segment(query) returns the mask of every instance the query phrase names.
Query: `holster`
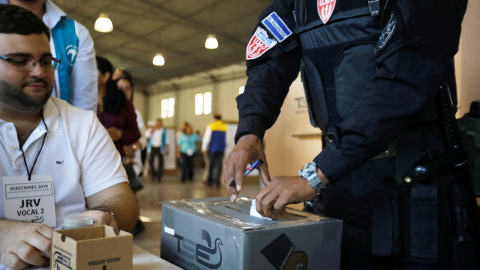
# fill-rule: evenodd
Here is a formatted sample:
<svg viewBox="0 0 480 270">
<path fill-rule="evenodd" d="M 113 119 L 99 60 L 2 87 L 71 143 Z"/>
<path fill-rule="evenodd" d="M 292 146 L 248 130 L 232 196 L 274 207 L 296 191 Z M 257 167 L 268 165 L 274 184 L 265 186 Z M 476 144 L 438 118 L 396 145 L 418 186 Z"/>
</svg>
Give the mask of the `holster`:
<svg viewBox="0 0 480 270">
<path fill-rule="evenodd" d="M 426 263 L 436 261 L 439 255 L 438 246 L 438 203 L 438 184 L 435 180 L 428 184 L 414 183 L 408 183 L 404 180 L 410 175 L 413 164 L 425 157 L 425 153 L 438 151 L 434 145 L 430 150 L 423 134 L 432 134 L 433 130 L 427 127 L 408 131 L 399 136 L 397 142 L 398 147 L 396 161 L 397 167 L 395 181 L 383 179 L 373 179 L 371 183 L 373 190 L 374 201 L 383 203 L 376 203 L 373 209 L 372 232 L 372 254 L 379 256 L 394 256 L 401 253 L 415 261 Z"/>
</svg>

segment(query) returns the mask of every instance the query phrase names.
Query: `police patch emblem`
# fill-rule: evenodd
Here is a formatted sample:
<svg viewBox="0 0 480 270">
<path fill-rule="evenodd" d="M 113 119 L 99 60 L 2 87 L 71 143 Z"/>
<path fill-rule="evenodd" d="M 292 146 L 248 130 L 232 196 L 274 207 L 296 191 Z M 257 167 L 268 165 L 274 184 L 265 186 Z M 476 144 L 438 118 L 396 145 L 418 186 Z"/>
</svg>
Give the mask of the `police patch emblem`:
<svg viewBox="0 0 480 270">
<path fill-rule="evenodd" d="M 271 34 L 280 42 L 284 41 L 287 38 L 292 34 L 292 32 L 284 22 L 278 15 L 276 12 L 272 12 L 272 13 L 268 15 L 265 19 L 262 20 L 262 23 Z"/>
<path fill-rule="evenodd" d="M 318 12 L 321 19 L 324 23 L 325 25 L 331 17 L 335 8 L 336 0 L 317 0 Z"/>
<path fill-rule="evenodd" d="M 277 41 L 268 37 L 267 31 L 262 28 L 258 26 L 254 34 L 250 40 L 247 46 L 246 53 L 246 59 L 249 60 L 255 59 L 261 56 L 262 55 L 277 44 Z"/>
</svg>

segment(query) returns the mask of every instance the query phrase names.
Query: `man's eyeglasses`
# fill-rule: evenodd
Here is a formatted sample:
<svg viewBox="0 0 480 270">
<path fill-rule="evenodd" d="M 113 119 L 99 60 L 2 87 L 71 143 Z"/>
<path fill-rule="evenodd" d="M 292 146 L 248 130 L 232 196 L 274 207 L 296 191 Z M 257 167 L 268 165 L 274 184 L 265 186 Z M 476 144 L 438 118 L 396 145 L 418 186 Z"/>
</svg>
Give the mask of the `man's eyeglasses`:
<svg viewBox="0 0 480 270">
<path fill-rule="evenodd" d="M 61 60 L 51 56 L 47 56 L 39 59 L 35 59 L 34 57 L 28 56 L 8 56 L 0 55 L 0 59 L 4 60 L 14 66 L 16 70 L 28 72 L 33 70 L 37 63 L 41 63 L 40 64 L 44 72 L 52 72 L 58 69 L 61 62 Z"/>
</svg>

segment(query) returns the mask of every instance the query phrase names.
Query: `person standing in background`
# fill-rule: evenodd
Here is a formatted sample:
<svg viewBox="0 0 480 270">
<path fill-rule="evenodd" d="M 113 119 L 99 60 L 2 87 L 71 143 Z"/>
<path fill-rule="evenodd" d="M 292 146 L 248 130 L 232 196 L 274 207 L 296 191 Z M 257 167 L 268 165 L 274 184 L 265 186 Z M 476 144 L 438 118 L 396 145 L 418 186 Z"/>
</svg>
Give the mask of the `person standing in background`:
<svg viewBox="0 0 480 270">
<path fill-rule="evenodd" d="M 140 139 L 136 142 L 130 145 L 124 146 L 124 150 L 127 158 L 127 162 L 132 164 L 135 172 L 140 179 L 143 168 L 142 151 L 146 148 L 146 144 L 147 140 L 145 134 L 145 130 L 143 118 L 140 112 L 135 108 L 136 119 L 138 127 L 140 134 Z M 131 76 L 127 76 L 123 78 L 120 78 L 115 81 L 118 88 L 123 91 L 125 95 L 127 100 L 133 103 L 134 92 L 134 88 L 133 81 Z"/>
<path fill-rule="evenodd" d="M 208 169 L 208 177 L 207 184 L 210 186 L 214 184 L 218 187 L 220 186 L 220 178 L 222 173 L 224 152 L 226 147 L 226 135 L 227 127 L 225 123 L 221 119 L 222 117 L 220 113 L 214 113 L 214 122 L 210 123 L 207 127 L 203 137 L 202 146 L 202 153 L 208 153 L 209 164 Z"/>
<path fill-rule="evenodd" d="M 175 141 L 178 142 L 178 140 L 182 134 L 185 134 L 185 129 L 187 125 L 189 125 L 190 124 L 186 121 L 185 121 L 183 122 L 182 123 L 181 128 L 176 131 L 175 136 Z M 181 168 L 182 167 L 182 163 L 183 161 L 180 156 L 180 148 L 178 144 L 177 143 L 176 150 L 177 166 Z"/>
<path fill-rule="evenodd" d="M 187 124 L 184 129 L 184 133 L 179 136 L 177 143 L 179 147 L 179 151 L 182 161 L 182 165 L 181 172 L 182 170 L 181 178 L 181 182 L 184 183 L 188 180 L 191 182 L 193 182 L 194 157 L 196 152 L 196 145 L 199 140 L 198 136 L 194 133 L 191 126 Z"/>
<path fill-rule="evenodd" d="M 53 56 L 60 59 L 62 61 L 58 69 L 55 73 L 55 82 L 52 95 L 60 98 L 79 108 L 96 112 L 98 91 L 97 86 L 97 70 L 94 43 L 86 27 L 71 18 L 50 0 L 0 0 L 0 4 L 10 4 L 22 7 L 32 12 L 44 22 L 48 27 L 51 33 L 50 46 Z"/>
<path fill-rule="evenodd" d="M 100 121 L 107 130 L 122 158 L 122 162 L 128 177 L 130 189 L 135 193 L 143 188 L 143 186 L 138 177 L 131 162 L 131 156 L 133 153 L 133 148 L 141 136 L 138 127 L 136 120 L 136 116 L 134 108 L 130 100 L 128 100 L 124 92 L 117 87 L 117 82 L 110 79 L 113 72 L 113 65 L 106 59 L 97 55 L 98 77 L 99 101 L 97 115 Z M 145 230 L 142 220 L 138 219 L 134 228 L 130 231 L 134 237 Z M 127 85 L 123 85 L 125 89 Z"/>
<path fill-rule="evenodd" d="M 163 120 L 159 117 L 156 122 L 154 127 L 147 130 L 146 133 L 146 137 L 150 137 L 149 141 L 151 145 L 151 150 L 149 156 L 149 164 L 152 174 L 152 181 L 161 182 L 164 168 L 164 155 L 168 153 L 168 147 L 170 143 L 169 135 L 167 137 L 167 131 L 165 127 L 163 127 Z M 158 166 L 157 170 L 155 169 L 154 162 L 155 157 L 159 158 L 158 159 Z"/>
<path fill-rule="evenodd" d="M 119 89 L 116 84 L 111 78 L 111 74 L 113 70 L 111 63 L 103 57 L 97 56 L 98 74 L 98 87 L 99 91 L 97 116 L 108 132 L 114 142 L 116 147 L 123 159 L 123 163 L 127 172 L 130 186 L 135 193 L 143 187 L 139 181 L 131 163 L 128 162 L 132 143 L 133 145 L 140 138 L 140 134 L 136 120 L 136 115 L 132 103 L 126 99 L 124 92 Z M 126 150 L 129 152 L 128 156 Z"/>
</svg>

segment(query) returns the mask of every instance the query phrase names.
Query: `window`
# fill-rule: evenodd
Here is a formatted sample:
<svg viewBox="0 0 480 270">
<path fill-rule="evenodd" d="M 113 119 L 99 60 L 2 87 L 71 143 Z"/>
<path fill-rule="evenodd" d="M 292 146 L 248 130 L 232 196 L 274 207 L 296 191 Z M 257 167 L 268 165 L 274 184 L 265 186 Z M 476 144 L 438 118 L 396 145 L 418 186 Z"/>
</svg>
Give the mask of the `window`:
<svg viewBox="0 0 480 270">
<path fill-rule="evenodd" d="M 201 115 L 203 111 L 203 94 L 201 93 L 199 93 L 195 95 L 195 115 Z"/>
<path fill-rule="evenodd" d="M 205 92 L 204 95 L 203 110 L 203 114 L 209 114 L 211 113 L 212 105 L 212 93 L 210 92 Z"/>
<path fill-rule="evenodd" d="M 204 93 L 199 93 L 195 95 L 195 115 L 210 114 L 211 114 L 212 102 L 212 93 L 210 92 L 206 92 Z"/>
<path fill-rule="evenodd" d="M 175 114 L 175 99 L 173 98 L 170 98 L 166 99 L 162 99 L 161 104 L 161 118 L 173 118 Z"/>
</svg>

